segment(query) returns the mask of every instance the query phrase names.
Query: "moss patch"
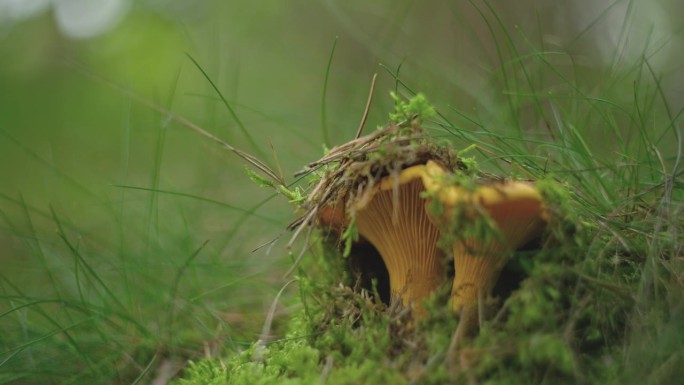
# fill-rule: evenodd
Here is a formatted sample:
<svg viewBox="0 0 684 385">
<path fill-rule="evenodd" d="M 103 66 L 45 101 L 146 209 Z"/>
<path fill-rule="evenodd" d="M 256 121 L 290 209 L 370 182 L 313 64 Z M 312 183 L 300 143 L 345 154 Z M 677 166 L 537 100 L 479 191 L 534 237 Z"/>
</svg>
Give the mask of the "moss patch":
<svg viewBox="0 0 684 385">
<path fill-rule="evenodd" d="M 388 303 L 381 274 L 357 274 L 368 270 L 366 256 L 374 250 L 353 237 L 354 232 L 328 234 L 322 229 L 313 230 L 311 251 L 296 268 L 300 295 L 281 338 L 265 342 L 255 342 L 250 348 L 228 357 L 214 357 L 191 363 L 177 384 L 356 384 L 360 383 L 423 384 L 466 383 L 507 384 L 536 383 L 673 383 L 684 374 L 683 356 L 680 349 L 684 344 L 684 331 L 677 325 L 684 323 L 681 243 L 678 239 L 682 225 L 663 209 L 671 205 L 650 190 L 636 205 L 622 205 L 635 192 L 614 190 L 615 207 L 592 203 L 591 193 L 574 193 L 572 188 L 549 177 L 536 183 L 550 214 L 545 235 L 517 251 L 507 264 L 493 296 L 479 306 L 480 333 L 457 346 L 451 341 L 460 319 L 448 307 L 450 285 L 442 289 L 425 304 L 427 316 L 415 319 L 409 310 L 396 303 Z M 425 141 L 414 113 L 427 109 L 422 101 L 398 106 L 394 117 L 408 119 L 402 123 L 391 123 L 383 132 L 393 137 L 356 142 L 354 149 L 341 147 L 313 165 L 321 172 L 307 198 L 299 201 L 306 214 L 292 228 L 314 224 L 316 210 L 335 203 L 342 194 L 357 191 L 394 169 L 414 164 L 430 154 L 439 153 L 444 164 L 463 171 L 464 178 L 480 178 L 484 176 L 466 166 L 451 150 Z M 343 256 L 338 238 L 348 239 L 348 257 Z M 367 146 L 383 143 L 369 152 Z M 397 138 L 410 147 L 398 145 Z M 336 156 L 340 162 L 328 162 Z"/>
</svg>

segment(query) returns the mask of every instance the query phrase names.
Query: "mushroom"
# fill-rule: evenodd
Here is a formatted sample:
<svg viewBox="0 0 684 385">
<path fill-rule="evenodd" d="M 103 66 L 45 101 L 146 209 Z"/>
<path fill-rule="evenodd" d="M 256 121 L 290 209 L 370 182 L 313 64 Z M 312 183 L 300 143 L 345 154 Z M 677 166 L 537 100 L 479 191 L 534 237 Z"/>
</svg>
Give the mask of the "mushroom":
<svg viewBox="0 0 684 385">
<path fill-rule="evenodd" d="M 452 287 L 451 300 L 452 309 L 462 315 L 455 338 L 460 339 L 470 334 L 476 329 L 479 317 L 478 304 L 490 294 L 502 269 L 514 251 L 541 234 L 545 226 L 547 215 L 541 195 L 532 182 L 518 181 L 495 181 L 467 186 L 446 181 L 449 176 L 440 166 L 428 163 L 426 167 L 433 177 L 425 183 L 431 197 L 426 204 L 430 217 L 450 240 L 454 259 L 455 276 Z M 428 206 L 436 203 L 442 212 L 436 212 Z"/>
<path fill-rule="evenodd" d="M 355 276 L 360 287 L 369 291 L 376 290 L 380 300 L 387 304 L 391 302 L 389 284 L 389 276 L 387 270 L 380 254 L 369 241 L 360 236 L 357 240 L 353 241 L 348 258 L 347 265 L 348 270 Z M 324 229 L 340 240 L 343 236 L 344 232 L 349 225 L 349 220 L 346 213 L 344 201 L 339 199 L 335 204 L 330 204 L 320 207 L 318 213 L 317 218 L 319 227 Z"/>
<path fill-rule="evenodd" d="M 355 199 L 353 206 L 355 221 L 359 235 L 368 240 L 380 254 L 389 274 L 390 284 L 390 295 L 393 300 L 400 299 L 405 306 L 412 306 L 417 316 L 423 316 L 425 312 L 421 302 L 443 283 L 445 277 L 443 259 L 443 254 L 437 244 L 440 234 L 438 227 L 429 219 L 425 209 L 425 199 L 420 195 L 425 191 L 424 180 L 430 180 L 425 165 L 416 165 L 406 168 L 397 174 L 386 176 Z M 441 167 L 433 162 L 434 167 Z"/>
<path fill-rule="evenodd" d="M 329 229 L 338 235 L 342 234 L 344 229 L 349 225 L 346 215 L 343 202 L 338 202 L 337 204 L 324 206 L 319 209 L 318 218 L 318 223 L 320 227 Z"/>
</svg>

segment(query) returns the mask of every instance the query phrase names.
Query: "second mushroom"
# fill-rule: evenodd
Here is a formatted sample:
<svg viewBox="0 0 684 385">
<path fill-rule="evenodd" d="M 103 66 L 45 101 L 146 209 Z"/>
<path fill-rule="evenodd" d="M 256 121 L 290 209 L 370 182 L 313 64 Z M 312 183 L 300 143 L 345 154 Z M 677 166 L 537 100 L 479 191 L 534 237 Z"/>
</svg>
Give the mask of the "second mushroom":
<svg viewBox="0 0 684 385">
<path fill-rule="evenodd" d="M 533 183 L 521 181 L 516 182 L 492 181 L 485 183 L 472 183 L 466 187 L 454 181 L 449 181 L 449 175 L 438 165 L 428 162 L 426 167 L 432 177 L 424 182 L 432 198 L 425 204 L 430 217 L 450 241 L 454 259 L 455 276 L 452 287 L 452 309 L 462 315 L 456 335 L 459 339 L 471 334 L 477 327 L 479 318 L 478 305 L 489 296 L 502 269 L 514 251 L 541 234 L 545 226 L 546 212 L 541 195 Z M 436 205 L 440 210 L 429 209 L 429 205 Z"/>
</svg>

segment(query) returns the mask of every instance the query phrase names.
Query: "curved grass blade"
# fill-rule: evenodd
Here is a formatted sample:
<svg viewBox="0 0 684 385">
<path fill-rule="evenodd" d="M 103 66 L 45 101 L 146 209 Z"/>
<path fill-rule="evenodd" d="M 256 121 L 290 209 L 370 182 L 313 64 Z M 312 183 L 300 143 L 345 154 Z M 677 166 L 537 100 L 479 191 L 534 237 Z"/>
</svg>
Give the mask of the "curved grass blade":
<svg viewBox="0 0 684 385">
<path fill-rule="evenodd" d="M 265 158 L 266 154 L 262 152 L 262 151 L 250 133 L 249 133 L 244 124 L 240 119 L 230 104 L 208 74 L 204 70 L 198 62 L 190 55 L 186 53 L 186 55 L 192 62 L 205 78 L 220 98 L 223 103 L 238 126 L 240 130 L 260 157 Z"/>
<path fill-rule="evenodd" d="M 327 115 L 327 91 L 329 80 L 329 76 L 334 54 L 338 39 L 338 37 L 336 36 L 333 43 L 329 57 L 326 69 L 325 76 L 323 84 L 323 88 L 321 102 L 321 127 L 324 145 L 328 148 L 332 147 L 328 128 Z"/>
</svg>

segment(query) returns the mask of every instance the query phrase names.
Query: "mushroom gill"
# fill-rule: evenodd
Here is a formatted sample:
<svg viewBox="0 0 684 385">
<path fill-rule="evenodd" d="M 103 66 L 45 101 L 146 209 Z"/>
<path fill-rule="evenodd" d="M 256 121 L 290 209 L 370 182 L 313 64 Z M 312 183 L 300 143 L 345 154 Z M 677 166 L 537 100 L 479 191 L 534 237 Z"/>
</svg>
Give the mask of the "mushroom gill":
<svg viewBox="0 0 684 385">
<path fill-rule="evenodd" d="M 427 178 L 425 165 L 417 165 L 405 169 L 396 175 L 386 176 L 354 201 L 355 221 L 359 234 L 370 242 L 379 252 L 384 262 L 390 277 L 390 292 L 393 300 L 399 299 L 407 306 L 412 306 L 418 316 L 425 314 L 421 302 L 443 283 L 445 277 L 442 253 L 437 244 L 440 234 L 439 230 L 428 217 L 425 208 L 425 200 L 421 195 L 425 188 L 422 180 Z"/>
<path fill-rule="evenodd" d="M 514 251 L 541 234 L 545 226 L 546 212 L 541 196 L 533 183 L 524 181 L 483 183 L 468 187 L 446 182 L 446 174 L 442 173 L 443 177 L 437 177 L 425 184 L 432 195 L 432 199 L 438 199 L 442 209 L 441 213 L 431 212 L 431 218 L 452 242 L 455 273 L 451 295 L 452 309 L 462 315 L 456 335 L 461 338 L 470 334 L 476 329 L 478 322 L 478 303 L 490 294 L 502 269 Z M 441 168 L 428 165 L 433 171 L 432 175 L 439 175 Z"/>
</svg>

